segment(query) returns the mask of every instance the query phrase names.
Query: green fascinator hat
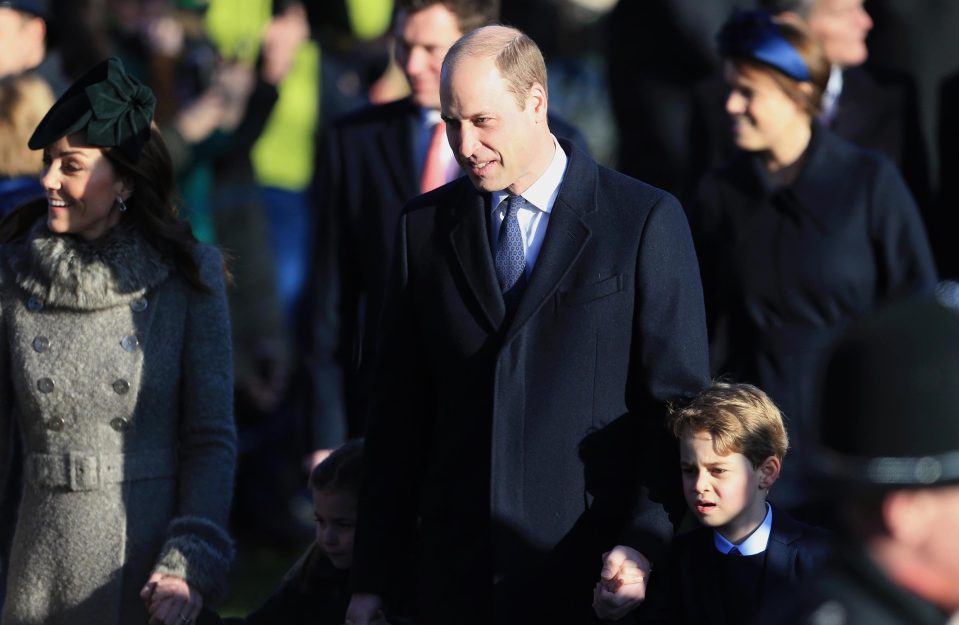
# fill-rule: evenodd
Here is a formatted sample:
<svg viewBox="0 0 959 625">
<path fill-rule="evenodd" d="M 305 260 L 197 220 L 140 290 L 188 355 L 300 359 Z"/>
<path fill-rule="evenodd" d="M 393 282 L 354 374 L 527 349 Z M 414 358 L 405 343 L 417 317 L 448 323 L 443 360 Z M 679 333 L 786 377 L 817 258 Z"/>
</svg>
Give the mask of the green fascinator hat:
<svg viewBox="0 0 959 625">
<path fill-rule="evenodd" d="M 110 58 L 97 64 L 76 81 L 54 104 L 41 121 L 28 142 L 28 147 L 35 150 L 45 148 L 66 135 L 83 131 L 89 145 L 101 147 L 115 147 L 132 161 L 137 160 L 143 147 L 150 137 L 150 127 L 157 101 L 151 89 L 125 72 L 122 62 L 116 58 Z"/>
</svg>

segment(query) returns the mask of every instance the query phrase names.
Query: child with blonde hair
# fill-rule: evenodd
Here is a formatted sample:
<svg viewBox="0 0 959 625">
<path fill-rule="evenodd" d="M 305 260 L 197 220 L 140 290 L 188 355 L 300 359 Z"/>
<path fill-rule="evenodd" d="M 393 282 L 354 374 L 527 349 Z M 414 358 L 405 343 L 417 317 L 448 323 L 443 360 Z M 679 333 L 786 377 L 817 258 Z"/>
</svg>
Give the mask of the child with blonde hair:
<svg viewBox="0 0 959 625">
<path fill-rule="evenodd" d="M 763 600 L 776 595 L 820 565 L 829 554 L 829 533 L 797 521 L 766 500 L 779 475 L 788 446 L 788 438 L 780 411 L 765 392 L 751 385 L 715 381 L 686 405 L 671 412 L 669 426 L 679 442 L 683 492 L 690 510 L 700 526 L 675 539 L 668 565 L 671 622 L 704 625 L 711 623 L 747 624 L 755 617 Z M 600 617 L 622 616 L 630 606 L 629 595 L 644 594 L 649 562 L 629 547 L 619 546 L 607 555 L 601 579 L 594 593 L 594 606 Z"/>
</svg>

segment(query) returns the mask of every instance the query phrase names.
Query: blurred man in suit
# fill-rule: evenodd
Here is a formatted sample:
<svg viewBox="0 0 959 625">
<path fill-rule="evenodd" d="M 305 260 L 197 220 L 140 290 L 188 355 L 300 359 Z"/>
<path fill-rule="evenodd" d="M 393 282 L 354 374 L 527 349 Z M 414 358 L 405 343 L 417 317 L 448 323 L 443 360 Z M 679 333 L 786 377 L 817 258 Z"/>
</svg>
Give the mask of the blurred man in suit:
<svg viewBox="0 0 959 625">
<path fill-rule="evenodd" d="M 33 73 L 44 79 L 56 95 L 63 92 L 69 85 L 69 81 L 64 77 L 59 56 L 48 49 L 50 11 L 47 0 L 0 0 L 0 77 L 25 73 Z"/>
</svg>

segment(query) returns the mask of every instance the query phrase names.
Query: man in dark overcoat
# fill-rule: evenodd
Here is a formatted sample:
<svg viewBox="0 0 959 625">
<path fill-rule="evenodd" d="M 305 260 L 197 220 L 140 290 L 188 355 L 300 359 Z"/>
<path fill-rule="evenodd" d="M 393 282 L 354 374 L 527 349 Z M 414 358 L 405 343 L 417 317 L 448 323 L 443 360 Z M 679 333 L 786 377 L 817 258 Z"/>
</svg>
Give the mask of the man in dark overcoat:
<svg viewBox="0 0 959 625">
<path fill-rule="evenodd" d="M 643 550 L 656 562 L 655 537 L 668 539 L 671 528 L 662 507 L 644 496 L 680 495 L 676 456 L 669 460 L 663 422 L 667 402 L 700 390 L 708 375 L 704 312 L 696 258 L 681 205 L 669 194 L 600 166 L 580 150 L 556 139 L 547 124 L 546 68 L 536 44 L 516 29 L 492 25 L 472 32 L 453 45 L 444 61 L 441 84 L 442 113 L 450 143 L 467 176 L 411 201 L 401 216 L 367 437 L 368 464 L 360 502 L 349 623 L 364 625 L 382 608 L 392 579 L 402 576 L 416 580 L 416 621 L 421 625 L 438 623 L 591 622 L 593 580 L 603 552 L 616 544 L 631 516 Z M 415 564 L 405 555 L 410 544 L 416 544 Z"/>
<path fill-rule="evenodd" d="M 392 102 L 364 107 L 339 118 L 325 133 L 319 148 L 315 202 L 321 223 L 321 239 L 316 243 L 314 265 L 317 269 L 313 299 L 314 349 L 317 362 L 334 371 L 343 384 L 329 384 L 316 390 L 323 394 L 318 409 L 326 419 L 344 420 L 351 435 L 361 436 L 365 420 L 373 357 L 399 217 L 404 204 L 416 196 L 463 175 L 440 127 L 439 73 L 445 53 L 456 40 L 473 29 L 493 23 L 497 17 L 497 0 L 398 0 L 394 20 L 395 56 L 412 91 L 409 96 Z M 553 119 L 554 133 L 585 147 L 585 138 L 569 123 Z M 438 169 L 437 178 L 426 174 L 429 169 Z"/>
</svg>

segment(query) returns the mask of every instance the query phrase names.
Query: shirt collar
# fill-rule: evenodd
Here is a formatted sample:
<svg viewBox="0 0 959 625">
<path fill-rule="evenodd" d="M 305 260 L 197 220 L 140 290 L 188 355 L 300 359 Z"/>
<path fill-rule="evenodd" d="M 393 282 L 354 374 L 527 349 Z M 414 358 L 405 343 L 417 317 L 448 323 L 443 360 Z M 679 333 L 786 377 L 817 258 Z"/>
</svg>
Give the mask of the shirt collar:
<svg viewBox="0 0 959 625">
<path fill-rule="evenodd" d="M 734 548 L 738 548 L 739 552 L 744 556 L 749 556 L 762 553 L 766 550 L 771 532 L 772 518 L 772 512 L 771 507 L 767 501 L 766 506 L 766 514 L 762 522 L 747 538 L 737 545 L 729 541 L 718 532 L 714 530 L 714 544 L 717 550 L 723 554 L 727 554 Z"/>
<path fill-rule="evenodd" d="M 555 149 L 552 160 L 544 172 L 522 195 L 528 204 L 546 213 L 550 213 L 557 197 L 562 183 L 568 161 L 568 157 L 554 136 L 551 135 Z M 506 190 L 493 192 L 491 196 L 491 211 L 495 211 L 502 201 L 510 195 Z"/>
<path fill-rule="evenodd" d="M 422 127 L 429 130 L 442 121 L 441 112 L 436 109 L 429 109 L 421 107 L 420 110 L 420 122 Z"/>
<path fill-rule="evenodd" d="M 834 64 L 831 68 L 830 74 L 825 91 L 833 100 L 837 99 L 842 91 L 843 83 L 843 73 L 842 68 Z"/>
</svg>

